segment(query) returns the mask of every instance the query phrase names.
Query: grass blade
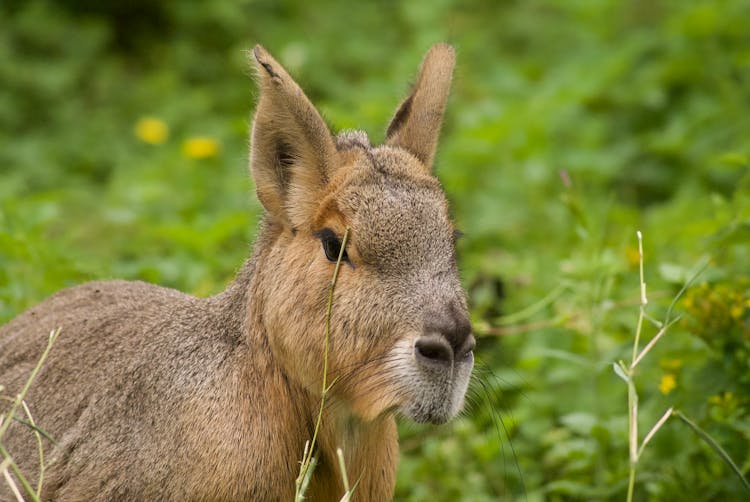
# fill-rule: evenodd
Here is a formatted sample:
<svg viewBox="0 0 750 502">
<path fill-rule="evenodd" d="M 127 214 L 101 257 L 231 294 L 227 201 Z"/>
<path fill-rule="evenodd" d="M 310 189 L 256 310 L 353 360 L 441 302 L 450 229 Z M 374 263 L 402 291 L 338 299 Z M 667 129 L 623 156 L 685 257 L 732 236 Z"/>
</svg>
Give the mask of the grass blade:
<svg viewBox="0 0 750 502">
<path fill-rule="evenodd" d="M 710 435 L 691 420 L 680 411 L 675 409 L 672 413 L 685 423 L 700 437 L 710 446 L 714 449 L 719 456 L 725 461 L 740 479 L 747 490 L 750 491 L 750 482 L 745 478 L 740 469 L 734 462 L 729 455 Z"/>
<path fill-rule="evenodd" d="M 673 409 L 671 406 L 655 424 L 652 428 L 647 434 L 642 442 L 638 452 L 638 456 L 639 458 L 648 443 L 651 439 L 656 433 L 664 424 L 673 413 Z"/>
</svg>

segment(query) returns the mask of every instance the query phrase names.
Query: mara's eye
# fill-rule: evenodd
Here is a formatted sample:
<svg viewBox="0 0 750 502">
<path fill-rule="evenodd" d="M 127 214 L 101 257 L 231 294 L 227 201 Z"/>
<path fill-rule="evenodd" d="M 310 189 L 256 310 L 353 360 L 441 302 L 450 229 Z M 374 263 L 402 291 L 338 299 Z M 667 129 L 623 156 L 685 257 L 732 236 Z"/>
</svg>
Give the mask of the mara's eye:
<svg viewBox="0 0 750 502">
<path fill-rule="evenodd" d="M 341 252 L 341 241 L 331 230 L 326 228 L 319 233 L 325 255 L 328 260 L 332 262 L 338 261 L 339 255 Z M 349 259 L 346 250 L 344 250 L 341 261 L 346 263 Z"/>
<path fill-rule="evenodd" d="M 324 251 L 328 260 L 334 262 L 338 261 L 339 256 L 341 249 L 341 242 L 335 237 L 328 237 L 323 240 L 322 243 Z M 342 257 L 342 261 L 347 261 L 348 257 L 345 251 Z"/>
</svg>

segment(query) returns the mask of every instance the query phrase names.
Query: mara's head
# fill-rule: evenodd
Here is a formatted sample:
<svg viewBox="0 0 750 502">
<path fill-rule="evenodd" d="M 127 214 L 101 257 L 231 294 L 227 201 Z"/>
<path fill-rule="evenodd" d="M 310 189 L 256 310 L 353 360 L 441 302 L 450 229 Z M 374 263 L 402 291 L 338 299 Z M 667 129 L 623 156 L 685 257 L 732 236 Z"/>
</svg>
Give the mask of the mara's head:
<svg viewBox="0 0 750 502">
<path fill-rule="evenodd" d="M 259 278 L 257 308 L 274 356 L 292 380 L 318 393 L 322 379 L 326 316 L 332 277 L 345 235 L 349 229 L 332 305 L 328 381 L 333 381 L 331 400 L 366 421 L 395 411 L 419 422 L 445 423 L 461 409 L 473 364 L 473 340 L 464 295 L 459 282 L 455 253 L 455 231 L 442 188 L 431 172 L 454 65 L 454 49 L 441 43 L 427 53 L 412 92 L 400 105 L 388 127 L 384 145 L 372 146 L 364 132 L 331 133 L 318 112 L 284 69 L 261 46 L 253 49 L 261 91 L 251 138 L 251 170 L 260 200 L 266 211 L 264 227 L 257 249 L 255 274 Z"/>
</svg>

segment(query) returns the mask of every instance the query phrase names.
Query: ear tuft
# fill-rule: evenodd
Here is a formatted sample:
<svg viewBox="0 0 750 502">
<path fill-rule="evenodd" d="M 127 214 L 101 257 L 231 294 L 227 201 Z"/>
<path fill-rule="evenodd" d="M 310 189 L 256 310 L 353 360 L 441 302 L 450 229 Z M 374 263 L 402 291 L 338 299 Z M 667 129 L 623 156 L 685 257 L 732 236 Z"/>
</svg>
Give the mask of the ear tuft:
<svg viewBox="0 0 750 502">
<path fill-rule="evenodd" d="M 261 67 L 264 68 L 271 77 L 276 79 L 280 78 L 279 74 L 275 72 L 272 65 L 268 60 L 273 60 L 267 52 L 261 45 L 257 44 L 253 50 L 253 54 L 256 60 Z"/>
<path fill-rule="evenodd" d="M 411 93 L 400 105 L 387 129 L 387 144 L 401 147 L 411 152 L 429 169 L 431 169 L 444 113 L 450 89 L 455 61 L 455 51 L 449 44 L 441 43 L 433 46 L 424 57 L 417 81 Z"/>
</svg>

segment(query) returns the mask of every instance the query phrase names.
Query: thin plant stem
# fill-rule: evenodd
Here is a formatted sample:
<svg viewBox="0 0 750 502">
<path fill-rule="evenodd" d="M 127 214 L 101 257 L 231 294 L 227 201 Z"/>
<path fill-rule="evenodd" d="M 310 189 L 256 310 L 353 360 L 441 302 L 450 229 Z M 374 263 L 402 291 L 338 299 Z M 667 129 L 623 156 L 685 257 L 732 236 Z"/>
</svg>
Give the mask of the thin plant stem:
<svg viewBox="0 0 750 502">
<path fill-rule="evenodd" d="M 25 401 L 22 401 L 22 405 L 30 423 L 33 427 L 32 429 L 37 439 L 39 462 L 39 474 L 36 491 L 36 495 L 39 499 L 41 492 L 44 476 L 45 467 L 44 464 L 44 460 L 42 436 L 37 429 L 32 415 Z"/>
<path fill-rule="evenodd" d="M 643 321 L 645 316 L 644 313 L 644 308 L 641 304 L 636 330 L 636 334 L 633 346 L 633 356 L 632 354 L 630 369 L 634 368 L 635 365 L 638 358 L 638 349 L 640 337 L 642 329 Z"/>
<path fill-rule="evenodd" d="M 631 378 L 633 374 L 628 374 L 628 400 L 629 440 L 629 476 L 627 498 L 627 502 L 632 502 L 638 458 L 638 398 L 634 384 Z"/>
<path fill-rule="evenodd" d="M 627 497 L 627 502 L 632 502 L 634 490 L 636 470 L 638 459 L 638 401 L 637 392 L 632 378 L 634 373 L 634 369 L 638 359 L 638 350 L 643 323 L 644 318 L 646 315 L 645 309 L 648 302 L 646 294 L 646 285 L 644 277 L 644 262 L 642 233 L 637 230 L 639 262 L 640 305 L 635 337 L 633 347 L 631 363 L 626 369 L 628 388 L 628 417 L 629 439 L 629 475 Z"/>
<path fill-rule="evenodd" d="M 0 425 L 0 440 L 1 440 L 15 415 L 42 366 L 51 349 L 53 344 L 61 332 L 61 328 L 59 326 L 57 329 L 50 332 L 48 343 L 43 353 L 21 391 L 16 397 L 13 404 L 6 416 L 6 418 Z"/>
<path fill-rule="evenodd" d="M 40 370 L 50 351 L 61 331 L 60 327 L 50 332 L 47 345 L 45 349 L 21 391 L 15 398 L 8 412 L 0 423 L 0 440 L 7 431 L 12 421 L 17 420 L 16 415 L 19 408 L 23 406 L 25 410 L 33 429 L 37 429 L 24 400 L 32 384 Z M 23 488 L 31 501 L 38 502 L 41 489 L 41 482 L 43 478 L 43 463 L 41 467 L 40 478 L 37 489 L 35 491 L 23 475 L 9 453 L 0 441 L 0 456 L 4 458 L 3 465 L 4 465 L 3 474 L 11 489 L 17 497 L 20 497 L 17 487 L 7 470 L 10 469 Z M 41 436 L 36 431 L 40 451 L 40 458 L 43 459 Z M 19 500 L 23 500 L 22 496 Z"/>
<path fill-rule="evenodd" d="M 665 335 L 669 327 L 670 327 L 677 322 L 682 318 L 679 316 L 663 326 L 659 331 L 636 357 L 631 364 L 631 369 L 634 369 L 636 365 L 637 365 L 661 338 Z"/>
<path fill-rule="evenodd" d="M 647 434 L 643 440 L 637 454 L 638 458 L 639 458 L 648 443 L 655 434 L 672 415 L 673 413 L 673 409 L 671 406 L 655 424 L 652 428 Z"/>
<path fill-rule="evenodd" d="M 640 308 L 638 321 L 636 330 L 636 334 L 633 346 L 633 351 L 631 367 L 632 368 L 637 357 L 639 344 L 643 321 L 646 314 L 645 312 L 645 308 L 647 304 L 646 289 L 646 284 L 644 278 L 644 261 L 642 239 L 642 233 L 637 230 L 639 261 L 640 293 Z"/>
<path fill-rule="evenodd" d="M 345 231 L 331 281 L 326 314 L 324 345 L 322 385 L 320 405 L 312 438 L 308 448 L 306 443 L 305 452 L 298 477 L 296 481 L 295 501 L 301 501 L 304 497 L 303 483 L 305 489 L 309 482 L 312 471 L 315 465 L 313 455 L 322 420 L 327 394 L 330 389 L 327 379 L 328 377 L 328 365 L 330 330 L 330 324 L 335 286 L 337 281 L 341 264 L 348 240 L 350 230 L 348 226 Z"/>
<path fill-rule="evenodd" d="M 11 462 L 11 459 L 5 459 L 0 465 L 0 472 L 2 472 L 7 484 L 14 495 L 19 502 L 25 502 L 15 482 L 10 475 L 8 471 L 8 468 Z"/>
<path fill-rule="evenodd" d="M 342 449 L 337 447 L 337 455 L 344 485 L 345 492 L 350 492 L 350 488 L 344 458 Z"/>
<path fill-rule="evenodd" d="M 306 466 L 303 473 L 301 468 L 300 477 L 296 485 L 295 501 L 300 501 L 304 500 L 304 495 L 307 491 L 312 475 L 317 464 L 317 457 L 311 457 L 304 466 Z M 306 443 L 306 447 L 309 447 L 309 439 Z"/>
<path fill-rule="evenodd" d="M 696 273 L 691 276 L 671 302 L 663 322 L 657 321 L 646 313 L 646 307 L 648 303 L 644 270 L 644 261 L 642 233 L 637 231 L 639 259 L 639 277 L 640 291 L 639 314 L 632 351 L 631 363 L 627 367 L 622 361 L 614 366 L 615 372 L 628 384 L 629 462 L 629 472 L 626 502 L 632 502 L 634 492 L 637 464 L 646 446 L 657 432 L 667 421 L 672 415 L 677 415 L 694 428 L 733 468 L 747 486 L 747 482 L 728 456 L 706 433 L 700 430 L 679 412 L 669 408 L 649 431 L 640 445 L 638 445 L 638 396 L 633 379 L 636 367 L 641 361 L 667 332 L 671 326 L 680 320 L 680 315 L 672 320 L 672 311 L 678 299 L 705 269 L 708 262 L 704 263 Z M 643 324 L 643 320 L 648 320 L 658 328 L 658 332 L 639 353 L 639 347 Z"/>
<path fill-rule="evenodd" d="M 53 445 L 58 447 L 58 442 L 47 432 L 43 429 L 37 425 L 33 424 L 27 420 L 23 419 L 19 417 L 14 417 L 14 420 L 18 423 L 23 425 L 34 431 L 34 432 L 39 434 Z M 0 417 L 0 422 L 2 421 L 2 417 Z"/>
<path fill-rule="evenodd" d="M 632 502 L 633 498 L 634 489 L 635 483 L 635 475 L 636 471 L 633 465 L 629 473 L 628 488 L 626 500 L 628 502 Z"/>
<path fill-rule="evenodd" d="M 33 488 L 23 475 L 9 453 L 0 442 L 0 455 L 8 462 L 8 466 L 21 484 L 26 493 L 33 502 L 40 502 Z"/>
<path fill-rule="evenodd" d="M 353 488 L 350 488 L 343 452 L 341 448 L 337 448 L 337 455 L 340 469 L 345 492 L 339 502 L 350 502 L 353 492 Z"/>
</svg>

